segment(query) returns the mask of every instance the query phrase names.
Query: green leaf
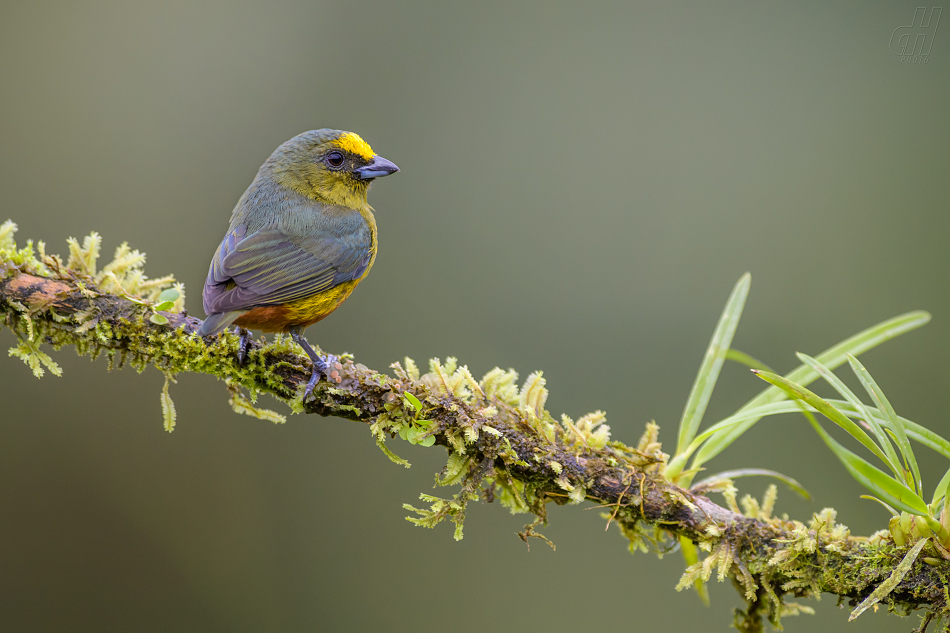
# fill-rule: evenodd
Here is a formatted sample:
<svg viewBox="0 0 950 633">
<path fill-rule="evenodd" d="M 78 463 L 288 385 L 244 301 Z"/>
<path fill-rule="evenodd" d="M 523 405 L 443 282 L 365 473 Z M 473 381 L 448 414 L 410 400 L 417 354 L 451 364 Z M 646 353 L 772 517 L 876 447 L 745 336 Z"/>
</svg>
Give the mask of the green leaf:
<svg viewBox="0 0 950 633">
<path fill-rule="evenodd" d="M 751 274 L 745 273 L 735 286 L 726 304 L 708 347 L 693 385 L 680 423 L 677 445 L 677 453 L 684 451 L 694 438 L 699 428 L 706 409 L 737 327 L 751 285 Z"/>
<path fill-rule="evenodd" d="M 160 325 L 164 325 L 168 323 L 168 319 L 163 315 L 154 313 L 148 318 L 152 323 Z"/>
<path fill-rule="evenodd" d="M 945 476 L 947 482 L 944 489 L 943 508 L 941 515 L 941 525 L 945 524 L 948 518 L 950 518 L 950 477 Z M 945 530 L 950 526 L 944 525 Z M 945 546 L 947 542 L 945 538 L 944 542 Z"/>
<path fill-rule="evenodd" d="M 174 307 L 174 301 L 164 301 L 154 306 L 153 309 L 155 311 L 165 311 L 169 310 Z"/>
<path fill-rule="evenodd" d="M 880 601 L 896 588 L 906 575 L 910 571 L 920 552 L 930 539 L 921 539 L 905 556 L 888 578 L 883 582 L 863 601 L 853 610 L 849 617 L 849 621 L 852 621 L 859 616 L 865 611 Z"/>
<path fill-rule="evenodd" d="M 792 490 L 807 500 L 811 499 L 810 495 L 799 482 L 792 478 L 772 470 L 755 468 L 745 468 L 720 472 L 694 484 L 691 488 L 696 488 L 713 483 L 720 480 L 749 476 L 767 476 L 775 478 L 783 482 Z"/>
<path fill-rule="evenodd" d="M 908 419 L 898 416 L 901 423 L 904 427 L 908 437 L 950 459 L 950 442 L 936 433 Z M 848 402 L 830 399 L 827 401 L 846 415 L 860 415 Z M 888 429 L 891 423 L 885 419 L 883 415 L 876 407 L 866 407 L 880 423 Z"/>
<path fill-rule="evenodd" d="M 161 304 L 168 302 L 173 303 L 181 297 L 179 291 L 173 288 L 168 288 L 161 292 L 158 298 L 158 302 Z M 159 309 L 169 309 L 167 308 L 156 308 Z"/>
<path fill-rule="evenodd" d="M 853 370 L 870 396 L 877 406 L 878 410 L 884 414 L 896 436 L 897 442 L 905 461 L 910 467 L 913 477 L 912 484 L 916 486 L 918 494 L 922 494 L 922 484 L 917 462 L 915 457 L 904 426 L 877 383 L 863 365 L 853 356 L 849 354 L 848 359 Z"/>
<path fill-rule="evenodd" d="M 856 356 L 875 347 L 880 344 L 926 324 L 931 318 L 929 313 L 922 311 L 914 311 L 890 319 L 869 328 L 824 351 L 815 358 L 824 365 L 833 370 L 845 362 L 849 353 Z M 692 464 L 694 470 L 721 452 L 757 422 L 758 418 L 753 418 L 720 433 L 709 439 L 697 453 Z M 775 386 L 765 390 L 744 405 L 739 411 L 745 411 L 765 404 L 777 402 L 786 398 L 785 392 Z M 789 379 L 806 387 L 819 376 L 809 367 L 803 364 L 785 376 Z"/>
<path fill-rule="evenodd" d="M 434 445 L 436 438 L 434 435 L 428 435 L 418 442 L 420 445 L 427 447 Z"/>
<path fill-rule="evenodd" d="M 813 426 L 827 445 L 836 455 L 854 479 L 890 506 L 918 516 L 929 516 L 928 508 L 921 498 L 903 483 L 891 477 L 844 447 L 833 438 L 816 422 L 812 422 Z"/>
<path fill-rule="evenodd" d="M 803 403 L 786 401 L 763 405 L 746 411 L 741 411 L 715 424 L 696 437 L 686 450 L 676 455 L 668 464 L 664 471 L 664 477 L 675 481 L 682 472 L 690 455 L 701 446 L 705 440 L 723 430 L 753 418 L 757 420 L 764 416 L 785 413 L 798 413 L 802 412 Z"/>
<path fill-rule="evenodd" d="M 867 499 L 875 501 L 882 505 L 886 509 L 894 516 L 900 516 L 900 514 L 892 507 L 880 499 L 871 495 L 861 495 L 861 499 Z"/>
<path fill-rule="evenodd" d="M 948 488 L 950 488 L 950 470 L 948 470 L 937 485 L 934 494 L 931 504 L 935 504 L 940 501 L 948 499 Z"/>
<path fill-rule="evenodd" d="M 423 405 L 416 396 L 408 392 L 404 392 L 403 395 L 404 400 L 414 408 L 417 412 L 421 411 Z"/>
<path fill-rule="evenodd" d="M 734 362 L 736 362 L 754 369 L 769 371 L 774 371 L 768 366 L 750 355 L 735 349 L 729 349 L 726 354 L 725 358 Z"/>
<path fill-rule="evenodd" d="M 748 419 L 788 413 L 806 413 L 818 412 L 815 408 L 802 401 L 784 401 L 758 407 L 731 416 L 714 425 L 696 438 L 691 446 L 683 455 L 683 459 L 677 458 L 682 466 L 691 453 L 707 438 L 726 428 L 736 425 Z M 950 459 L 950 441 L 923 426 L 903 417 L 896 417 L 904 427 L 909 438 Z M 852 403 L 845 400 L 827 399 L 826 402 L 846 416 L 864 416 Z M 943 498 L 944 488 L 950 485 L 950 471 L 948 471 L 937 486 L 933 498 L 932 504 Z M 876 407 L 865 406 L 866 411 L 880 424 L 889 429 L 892 423 L 886 420 Z M 670 467 L 675 465 L 671 460 Z M 671 477 L 666 472 L 664 476 Z"/>
<path fill-rule="evenodd" d="M 769 372 L 762 372 L 753 370 L 759 377 L 784 390 L 792 397 L 805 402 L 829 419 L 844 429 L 867 448 L 884 463 L 888 463 L 887 457 L 862 428 L 836 409 L 823 399 L 804 387 L 795 383 L 788 379 Z"/>
<path fill-rule="evenodd" d="M 810 419 L 811 424 L 856 480 L 886 502 L 895 507 L 922 516 L 929 516 L 927 506 L 919 496 L 902 482 L 891 477 L 845 448 L 830 436 L 817 421 Z M 884 461 L 883 453 L 863 430 L 817 395 L 787 379 L 768 372 L 755 372 L 762 378 L 784 390 L 792 397 L 803 400 L 824 415 L 841 426 Z"/>
<path fill-rule="evenodd" d="M 905 472 L 888 436 L 866 406 L 838 377 L 816 360 L 804 354 L 798 353 L 797 357 L 823 377 L 835 390 L 849 401 L 854 408 L 860 412 L 860 417 L 866 421 L 877 439 L 877 443 L 884 451 L 886 455 L 885 464 L 890 467 L 895 476 L 900 479 L 905 479 Z M 862 436 L 867 437 L 866 433 L 861 429 Z M 830 408 L 837 412 L 837 410 L 829 404 Z M 847 416 L 841 416 L 850 422 Z M 850 428 L 845 427 L 850 432 L 854 434 Z"/>
</svg>

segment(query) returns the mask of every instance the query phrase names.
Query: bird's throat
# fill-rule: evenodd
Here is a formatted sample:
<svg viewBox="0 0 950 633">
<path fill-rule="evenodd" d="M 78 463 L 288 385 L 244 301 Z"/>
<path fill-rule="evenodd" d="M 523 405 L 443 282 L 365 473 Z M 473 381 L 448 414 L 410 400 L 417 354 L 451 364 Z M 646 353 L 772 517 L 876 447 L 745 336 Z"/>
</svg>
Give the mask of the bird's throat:
<svg viewBox="0 0 950 633">
<path fill-rule="evenodd" d="M 362 211 L 368 207 L 367 196 L 368 184 L 355 179 L 340 177 L 322 170 L 313 168 L 303 172 L 289 171 L 277 171 L 274 176 L 277 183 L 309 199 L 327 204 L 347 207 L 355 210 Z"/>
</svg>

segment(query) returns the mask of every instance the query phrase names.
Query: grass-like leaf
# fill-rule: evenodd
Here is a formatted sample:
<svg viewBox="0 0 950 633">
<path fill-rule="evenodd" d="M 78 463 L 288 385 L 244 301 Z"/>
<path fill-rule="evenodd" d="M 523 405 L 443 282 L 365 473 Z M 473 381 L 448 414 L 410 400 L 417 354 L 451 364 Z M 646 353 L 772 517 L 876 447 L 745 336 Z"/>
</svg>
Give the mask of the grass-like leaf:
<svg viewBox="0 0 950 633">
<path fill-rule="evenodd" d="M 811 418 L 810 422 L 816 431 L 853 477 L 866 488 L 886 503 L 896 508 L 921 516 L 929 516 L 927 506 L 915 491 L 902 482 L 893 478 L 844 447 L 828 434 L 817 421 Z M 864 431 L 852 421 L 832 407 L 828 402 L 801 386 L 783 377 L 767 372 L 756 372 L 760 377 L 785 391 L 791 397 L 802 400 L 821 413 L 844 428 L 877 456 L 887 463 L 883 453 Z"/>
<path fill-rule="evenodd" d="M 905 418 L 897 416 L 909 438 L 929 448 L 950 459 L 950 442 L 938 434 L 925 427 Z M 830 399 L 827 401 L 838 410 L 847 415 L 861 415 L 848 402 Z M 890 428 L 891 424 L 876 407 L 865 407 L 885 428 Z"/>
<path fill-rule="evenodd" d="M 871 500 L 877 502 L 890 512 L 894 516 L 900 516 L 900 514 L 892 507 L 880 499 L 872 495 L 861 495 L 861 498 Z"/>
<path fill-rule="evenodd" d="M 737 413 L 717 423 L 696 437 L 693 442 L 682 455 L 671 461 L 669 468 L 678 465 L 681 469 L 694 451 L 708 438 L 724 430 L 750 419 L 790 413 L 803 413 L 807 415 L 818 412 L 814 407 L 802 401 L 784 401 L 765 405 Z M 896 416 L 904 428 L 909 439 L 929 448 L 950 460 L 950 441 L 927 428 L 908 419 Z M 879 424 L 890 430 L 891 424 L 875 407 L 865 406 L 863 412 L 846 400 L 826 399 L 825 401 L 843 415 L 861 417 L 867 412 Z M 944 488 L 950 481 L 950 470 L 937 486 L 932 504 L 942 498 Z M 672 476 L 667 472 L 666 477 Z"/>
<path fill-rule="evenodd" d="M 948 498 L 948 488 L 950 488 L 950 470 L 948 470 L 937 485 L 934 494 L 931 504 L 936 505 L 939 501 L 944 500 L 946 505 Z"/>
<path fill-rule="evenodd" d="M 822 352 L 815 358 L 831 371 L 846 362 L 848 353 L 856 356 L 873 348 L 880 344 L 924 325 L 931 319 L 931 315 L 923 311 L 913 311 L 882 322 L 863 331 Z M 754 418 L 724 430 L 708 440 L 697 453 L 692 463 L 692 469 L 698 468 L 726 448 L 759 420 Z M 766 404 L 777 402 L 786 398 L 785 392 L 776 387 L 771 387 L 758 394 L 738 411 L 745 411 Z M 785 377 L 805 387 L 819 377 L 808 365 L 802 365 L 789 373 Z"/>
<path fill-rule="evenodd" d="M 890 506 L 916 515 L 925 517 L 929 516 L 927 505 L 915 492 L 904 483 L 893 478 L 844 447 L 828 434 L 816 421 L 813 426 L 828 446 L 836 455 L 854 479 Z"/>
<path fill-rule="evenodd" d="M 798 353 L 797 357 L 804 363 L 813 369 L 831 385 L 835 390 L 849 401 L 854 408 L 860 412 L 860 417 L 867 422 L 875 436 L 879 447 L 883 449 L 886 457 L 883 461 L 890 467 L 895 476 L 906 481 L 906 471 L 904 470 L 888 435 L 860 399 L 832 372 L 816 360 L 804 354 Z M 831 409 L 840 414 L 837 409 L 828 405 Z M 840 420 L 834 419 L 835 423 L 841 424 Z M 844 419 L 851 421 L 845 416 L 840 416 Z M 862 431 L 862 435 L 866 437 L 868 435 Z M 854 434 L 849 427 L 848 431 Z M 821 412 L 827 416 L 826 412 Z"/>
<path fill-rule="evenodd" d="M 664 471 L 664 476 L 670 479 L 674 479 L 682 473 L 688 459 L 708 438 L 724 430 L 753 418 L 757 420 L 764 416 L 800 412 L 803 405 L 797 402 L 786 402 L 773 403 L 738 412 L 729 417 L 722 420 L 694 438 L 688 447 L 671 459 Z"/>
<path fill-rule="evenodd" d="M 710 484 L 720 480 L 751 476 L 766 476 L 775 478 L 783 482 L 792 490 L 807 500 L 811 499 L 810 495 L 798 481 L 790 477 L 772 470 L 756 468 L 745 468 L 720 472 L 692 485 L 692 488 L 698 488 Z"/>
<path fill-rule="evenodd" d="M 878 410 L 885 415 L 897 439 L 898 446 L 906 463 L 910 468 L 912 473 L 912 482 L 916 487 L 918 494 L 922 494 L 922 484 L 917 462 L 903 424 L 900 419 L 880 388 L 863 365 L 853 356 L 849 354 L 848 359 L 853 370 L 870 396 L 877 406 Z"/>
<path fill-rule="evenodd" d="M 921 539 L 914 547 L 910 549 L 900 563 L 886 580 L 879 585 L 872 593 L 853 610 L 849 617 L 849 621 L 852 621 L 869 608 L 876 604 L 896 588 L 901 581 L 911 569 L 918 556 L 923 548 L 927 543 L 929 539 Z"/>
<path fill-rule="evenodd" d="M 784 390 L 791 397 L 803 401 L 823 415 L 840 426 L 867 448 L 885 464 L 889 463 L 887 456 L 862 428 L 823 399 L 804 387 L 795 383 L 787 378 L 772 373 L 753 370 L 759 377 Z"/>
<path fill-rule="evenodd" d="M 680 424 L 677 445 L 677 454 L 686 449 L 695 437 L 700 425 L 737 327 L 751 285 L 751 275 L 747 272 L 737 282 L 728 300 L 712 337 L 688 398 Z"/>
<path fill-rule="evenodd" d="M 726 359 L 746 366 L 750 368 L 768 371 L 774 371 L 767 365 L 750 355 L 735 349 L 729 349 L 726 353 Z"/>
</svg>

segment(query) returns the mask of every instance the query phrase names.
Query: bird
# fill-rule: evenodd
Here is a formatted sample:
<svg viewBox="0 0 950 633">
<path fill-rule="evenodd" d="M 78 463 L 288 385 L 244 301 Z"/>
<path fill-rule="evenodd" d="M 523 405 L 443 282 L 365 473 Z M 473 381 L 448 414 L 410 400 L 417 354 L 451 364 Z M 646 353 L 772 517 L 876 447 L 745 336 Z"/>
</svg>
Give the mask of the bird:
<svg viewBox="0 0 950 633">
<path fill-rule="evenodd" d="M 250 342 L 249 329 L 288 333 L 305 352 L 312 363 L 312 371 L 303 398 L 307 400 L 322 374 L 329 379 L 336 357 L 318 355 L 302 335 L 305 328 L 323 319 L 337 309 L 372 268 L 377 252 L 377 228 L 373 208 L 367 203 L 367 191 L 374 180 L 400 171 L 394 163 L 378 155 L 357 133 L 331 129 L 305 131 L 282 144 L 266 160 L 232 212 L 229 228 L 213 257 L 203 289 L 203 305 L 207 317 L 196 332 L 203 337 L 218 334 L 233 325 L 239 337 L 238 362 L 244 362 Z"/>
</svg>

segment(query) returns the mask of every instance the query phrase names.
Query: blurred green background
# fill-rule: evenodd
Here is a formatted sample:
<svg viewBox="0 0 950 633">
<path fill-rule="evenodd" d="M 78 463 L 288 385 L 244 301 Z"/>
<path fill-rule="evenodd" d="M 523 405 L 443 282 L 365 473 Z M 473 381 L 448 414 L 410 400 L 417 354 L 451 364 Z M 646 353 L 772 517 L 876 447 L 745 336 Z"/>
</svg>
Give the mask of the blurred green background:
<svg viewBox="0 0 950 633">
<path fill-rule="evenodd" d="M 101 231 L 106 255 L 123 240 L 148 253 L 151 276 L 173 272 L 187 285 L 189 310 L 201 316 L 200 287 L 234 204 L 275 146 L 305 129 L 333 127 L 356 131 L 403 171 L 373 186 L 381 246 L 374 271 L 340 311 L 308 332 L 311 340 L 380 370 L 399 359 L 457 356 L 478 376 L 495 366 L 545 371 L 554 415 L 605 409 L 615 438 L 634 443 L 648 420 L 657 419 L 668 448 L 709 336 L 732 284 L 750 269 L 754 286 L 735 345 L 783 371 L 794 366 L 794 351 L 814 353 L 871 324 L 910 309 L 932 310 L 932 324 L 863 357 L 901 414 L 946 433 L 949 334 L 950 21 L 938 29 L 928 64 L 906 64 L 888 47 L 894 28 L 911 23 L 915 3 L 643 3 L 237 2 L 6 2 L 0 7 L 0 218 L 19 222 L 21 238 L 45 239 L 51 252 L 64 252 L 66 238 Z M 558 550 L 514 536 L 528 519 L 489 505 L 472 505 L 462 543 L 452 541 L 450 526 L 427 531 L 408 524 L 402 504 L 429 490 L 444 453 L 394 442 L 393 448 L 414 463 L 407 471 L 378 452 L 365 425 L 297 415 L 280 427 L 232 413 L 222 383 L 187 374 L 171 389 L 180 417 L 173 435 L 161 430 L 160 372 L 114 371 L 65 351 L 55 355 L 66 375 L 37 381 L 18 360 L 0 357 L 0 625 L 8 631 L 391 631 L 570 630 L 727 630 L 739 597 L 729 584 L 713 585 L 710 610 L 690 592 L 675 593 L 682 558 L 626 553 L 626 542 L 592 510 L 553 507 L 547 530 Z M 808 503 L 781 489 L 778 508 L 801 520 L 830 504 L 856 534 L 885 527 L 887 513 L 869 501 L 800 418 L 764 420 L 709 467 L 769 466 L 798 478 L 816 497 Z M 706 420 L 726 416 L 763 386 L 745 368 L 727 366 Z M 827 595 L 816 616 L 785 619 L 787 631 L 843 631 L 848 615 Z M 867 613 L 849 631 L 908 630 L 916 622 Z M 945 466 L 925 453 L 924 483 L 933 486 Z M 768 482 L 743 479 L 740 489 L 760 497 Z M 15 341 L 4 329 L 0 349 Z"/>
</svg>

